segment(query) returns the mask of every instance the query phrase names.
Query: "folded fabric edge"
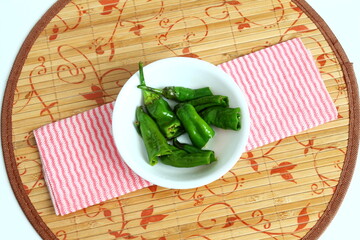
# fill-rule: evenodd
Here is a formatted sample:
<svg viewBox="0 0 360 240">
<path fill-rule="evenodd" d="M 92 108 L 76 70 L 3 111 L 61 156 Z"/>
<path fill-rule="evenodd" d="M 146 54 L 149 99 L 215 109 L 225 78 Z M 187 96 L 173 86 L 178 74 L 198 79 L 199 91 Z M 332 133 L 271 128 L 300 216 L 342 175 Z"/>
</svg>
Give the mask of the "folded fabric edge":
<svg viewBox="0 0 360 240">
<path fill-rule="evenodd" d="M 62 212 L 60 208 L 57 203 L 56 198 L 55 198 L 52 184 L 48 176 L 47 177 L 48 172 L 47 165 L 43 159 L 43 154 L 42 148 L 38 148 L 40 156 L 40 160 L 42 165 L 44 180 L 48 188 L 50 196 L 50 198 L 54 207 L 55 213 L 57 215 L 62 215 Z M 34 135 L 37 146 L 41 143 L 37 142 L 39 141 L 38 131 L 37 131 L 38 129 L 34 130 L 33 131 Z"/>
</svg>

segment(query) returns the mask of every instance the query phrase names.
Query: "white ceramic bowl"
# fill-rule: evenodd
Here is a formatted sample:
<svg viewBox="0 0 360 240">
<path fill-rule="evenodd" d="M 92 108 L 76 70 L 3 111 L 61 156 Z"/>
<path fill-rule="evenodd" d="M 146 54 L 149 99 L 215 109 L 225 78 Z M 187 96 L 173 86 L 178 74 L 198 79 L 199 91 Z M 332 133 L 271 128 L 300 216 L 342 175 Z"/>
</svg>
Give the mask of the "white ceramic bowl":
<svg viewBox="0 0 360 240">
<path fill-rule="evenodd" d="M 207 62 L 198 59 L 179 57 L 174 57 L 160 60 L 145 66 L 144 71 L 146 85 L 157 88 L 162 88 L 168 86 L 180 86 L 192 88 L 210 87 L 213 93 L 217 95 L 225 95 L 229 97 L 230 107 L 241 107 L 241 131 L 226 130 L 215 128 L 215 135 L 204 148 L 214 150 L 218 161 L 208 165 L 190 168 L 178 168 L 162 164 L 160 160 L 154 167 L 149 164 L 145 147 L 141 138 L 134 127 L 136 107 L 143 105 L 142 91 L 136 87 L 139 85 L 139 72 L 135 73 L 125 84 L 118 96 L 114 107 L 112 123 L 115 143 L 121 156 L 128 166 L 136 173 L 143 178 L 154 184 L 168 188 L 183 189 L 193 188 L 208 184 L 218 179 L 228 172 L 235 164 L 243 152 L 248 139 L 250 123 L 250 119 L 245 95 L 235 83 L 232 78 L 219 68 Z M 183 134 L 178 141 L 190 143 L 188 136 Z"/>
</svg>

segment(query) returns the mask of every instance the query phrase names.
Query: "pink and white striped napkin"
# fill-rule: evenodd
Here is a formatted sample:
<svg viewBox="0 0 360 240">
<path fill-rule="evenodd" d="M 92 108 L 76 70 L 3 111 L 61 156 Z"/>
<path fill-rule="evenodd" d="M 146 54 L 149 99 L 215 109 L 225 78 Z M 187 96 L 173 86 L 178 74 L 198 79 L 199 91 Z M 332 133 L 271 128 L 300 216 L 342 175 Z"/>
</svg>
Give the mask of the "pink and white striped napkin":
<svg viewBox="0 0 360 240">
<path fill-rule="evenodd" d="M 115 146 L 111 131 L 112 114 L 114 103 L 109 103 L 82 113 L 44 126 L 34 131 L 34 133 L 42 162 L 44 177 L 48 187 L 55 210 L 57 215 L 64 215 L 122 195 L 150 185 L 152 184 L 141 178 L 130 169 L 121 158 Z"/>
<path fill-rule="evenodd" d="M 219 65 L 224 71 L 230 75 L 243 90 L 247 96 L 252 125 L 250 129 L 250 134 L 246 150 L 249 150 L 283 138 L 287 137 L 337 118 L 337 110 L 327 90 L 311 53 L 305 47 L 299 38 L 296 38 L 258 51 Z"/>
<path fill-rule="evenodd" d="M 298 37 L 222 64 L 219 67 L 229 74 L 243 90 L 248 98 L 250 115 L 252 122 L 249 140 L 246 151 L 283 138 L 287 137 L 337 118 L 337 111 L 327 91 L 311 54 L 305 47 Z M 44 126 L 34 131 L 35 136 L 41 157 L 45 179 L 51 195 L 56 214 L 61 215 L 67 214 L 150 185 L 151 184 L 134 173 L 122 160 L 116 149 L 111 133 L 111 125 L 113 102 L 82 113 Z"/>
</svg>

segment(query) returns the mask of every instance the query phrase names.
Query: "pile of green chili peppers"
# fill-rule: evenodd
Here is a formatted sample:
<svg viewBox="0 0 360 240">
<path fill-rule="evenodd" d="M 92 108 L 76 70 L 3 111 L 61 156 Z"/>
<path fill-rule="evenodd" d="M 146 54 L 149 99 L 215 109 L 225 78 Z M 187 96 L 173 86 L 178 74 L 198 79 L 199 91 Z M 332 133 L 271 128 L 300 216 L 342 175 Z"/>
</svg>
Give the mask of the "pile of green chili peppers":
<svg viewBox="0 0 360 240">
<path fill-rule="evenodd" d="M 227 96 L 218 95 L 214 95 L 209 87 L 193 89 L 178 86 L 166 87 L 162 89 L 158 89 L 146 86 L 143 68 L 143 63 L 139 62 L 140 85 L 137 87 L 142 90 L 144 102 L 144 106 L 139 106 L 136 110 L 136 120 L 135 125 L 138 132 L 142 138 L 147 152 L 149 163 L 151 165 L 157 164 L 159 160 L 164 164 L 176 167 L 192 167 L 210 164 L 217 160 L 214 151 L 202 149 L 215 134 L 213 126 L 225 129 L 240 130 L 241 126 L 240 121 L 240 108 L 229 108 L 229 101 Z M 187 133 L 193 145 L 181 143 L 177 140 L 177 136 Z M 164 98 L 178 103 L 172 110 L 169 104 Z M 172 140 L 172 144 L 168 143 Z"/>
</svg>

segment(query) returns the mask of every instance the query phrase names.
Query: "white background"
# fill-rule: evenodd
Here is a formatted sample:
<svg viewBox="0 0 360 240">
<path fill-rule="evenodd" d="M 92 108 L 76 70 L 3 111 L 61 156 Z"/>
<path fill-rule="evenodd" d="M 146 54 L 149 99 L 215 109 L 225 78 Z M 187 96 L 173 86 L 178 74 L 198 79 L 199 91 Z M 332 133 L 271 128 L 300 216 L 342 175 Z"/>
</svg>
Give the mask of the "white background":
<svg viewBox="0 0 360 240">
<path fill-rule="evenodd" d="M 0 0 L 0 100 L 2 104 L 4 90 L 11 67 L 20 47 L 28 33 L 42 15 L 55 1 L 53 0 Z M 319 13 L 335 34 L 345 50 L 350 60 L 354 65 L 356 76 L 360 79 L 360 13 L 359 15 L 360 4 L 360 0 L 308 0 L 308 3 Z M 18 240 L 36 240 L 41 239 L 35 231 L 24 215 L 14 196 L 7 177 L 2 154 L 0 154 L 0 231 L 1 239 Z M 358 163 L 357 165 L 354 176 L 346 197 L 334 219 L 320 239 L 323 240 L 333 240 L 344 239 L 348 240 L 359 239 L 359 232 L 358 234 L 359 222 L 358 217 L 360 214 L 360 188 L 357 183 L 360 183 L 360 168 Z"/>
</svg>

